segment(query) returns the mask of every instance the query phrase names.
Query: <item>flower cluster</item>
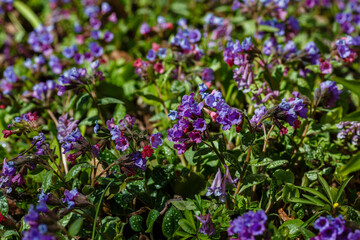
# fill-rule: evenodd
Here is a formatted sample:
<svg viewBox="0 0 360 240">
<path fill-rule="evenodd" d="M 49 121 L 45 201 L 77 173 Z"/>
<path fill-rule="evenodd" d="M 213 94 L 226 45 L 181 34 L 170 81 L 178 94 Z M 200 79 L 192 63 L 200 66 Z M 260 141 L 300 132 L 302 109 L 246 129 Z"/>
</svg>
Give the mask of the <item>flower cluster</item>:
<svg viewBox="0 0 360 240">
<path fill-rule="evenodd" d="M 177 32 L 176 34 L 170 41 L 173 46 L 175 46 L 179 47 L 179 52 L 180 56 L 193 56 L 193 60 L 199 61 L 202 57 L 204 55 L 203 50 L 199 48 L 197 43 L 201 40 L 201 32 L 197 29 L 182 28 L 180 27 Z"/>
<path fill-rule="evenodd" d="M 30 229 L 23 232 L 23 239 L 27 240 L 38 239 L 51 240 L 55 240 L 56 238 L 50 234 L 50 228 L 55 228 L 57 224 L 55 218 L 48 216 L 49 209 L 46 203 L 49 198 L 49 194 L 47 194 L 42 191 L 38 196 L 39 200 L 37 206 L 30 205 L 30 207 L 27 215 L 25 215 L 24 220 L 26 223 L 30 225 Z"/>
<path fill-rule="evenodd" d="M 229 236 L 231 236 L 235 235 L 239 239 L 255 239 L 256 236 L 259 236 L 263 234 L 265 230 L 265 225 L 267 218 L 266 213 L 262 210 L 260 210 L 256 212 L 250 211 L 235 219 L 230 222 L 230 226 L 227 230 Z"/>
<path fill-rule="evenodd" d="M 64 72 L 58 79 L 58 90 L 57 95 L 62 96 L 67 90 L 71 90 L 80 88 L 91 83 L 90 79 L 97 79 L 100 81 L 104 80 L 103 74 L 101 71 L 95 70 L 98 68 L 99 64 L 98 60 L 93 62 L 90 65 L 92 69 L 92 74 L 90 75 L 88 74 L 86 69 L 84 68 L 77 68 L 73 67 L 72 69 L 65 71 Z"/>
<path fill-rule="evenodd" d="M 346 62 L 353 63 L 357 56 L 357 52 L 352 48 L 360 46 L 360 36 L 356 37 L 346 36 L 336 41 L 336 46 L 337 52 L 341 59 Z"/>
<path fill-rule="evenodd" d="M 315 102 L 318 106 L 321 102 L 325 108 L 328 108 L 333 107 L 337 100 L 339 100 L 340 96 L 340 95 L 342 91 L 338 89 L 338 87 L 334 81 L 327 80 L 327 81 L 321 83 L 320 85 L 320 89 L 316 89 L 315 92 Z"/>
<path fill-rule="evenodd" d="M 6 159 L 4 159 L 3 164 L 2 171 L 0 175 L 0 188 L 5 188 L 7 193 L 11 193 L 13 189 L 12 187 L 15 186 L 19 186 L 25 183 L 25 180 L 23 176 L 19 173 L 16 174 L 16 170 L 13 161 L 6 161 Z"/>
<path fill-rule="evenodd" d="M 246 93 L 250 91 L 250 86 L 253 82 L 254 74 L 252 69 L 252 65 L 250 57 L 249 52 L 253 45 L 249 36 L 241 44 L 237 39 L 235 42 L 231 41 L 228 42 L 226 47 L 223 53 L 224 60 L 230 67 L 233 65 L 239 66 L 233 70 L 234 74 L 233 77 L 238 84 L 238 89 Z"/>
<path fill-rule="evenodd" d="M 145 78 L 146 77 L 148 73 L 147 71 L 149 66 L 151 65 L 155 71 L 156 72 L 160 74 L 164 73 L 164 67 L 160 60 L 165 58 L 167 54 L 167 49 L 165 48 L 160 48 L 160 45 L 153 43 L 152 45 L 152 49 L 149 50 L 147 55 L 146 58 L 151 62 L 144 61 L 139 58 L 134 62 L 133 66 L 136 67 L 135 72 L 138 76 Z M 157 58 L 158 57 L 161 59 L 157 60 Z"/>
<path fill-rule="evenodd" d="M 341 130 L 337 135 L 337 138 L 342 140 L 343 139 L 350 139 L 352 140 L 348 142 L 350 142 L 354 145 L 357 146 L 359 145 L 360 133 L 360 124 L 359 122 L 351 121 L 353 122 L 347 121 L 345 122 L 341 122 L 338 124 L 337 125 L 338 129 L 342 129 Z"/>
<path fill-rule="evenodd" d="M 136 119 L 127 114 L 124 118 L 119 121 L 119 125 L 115 124 L 114 119 L 106 121 L 107 129 L 104 129 L 98 125 L 93 129 L 97 132 L 101 129 L 105 131 L 109 132 L 109 138 L 115 142 L 115 148 L 124 152 L 129 149 L 129 142 L 134 141 L 139 142 L 142 147 L 142 151 L 135 150 L 131 148 L 134 151 L 127 156 L 132 160 L 132 164 L 140 169 L 145 170 L 147 158 L 151 157 L 154 152 L 154 149 L 156 149 L 163 144 L 162 135 L 160 132 L 151 135 L 147 138 L 141 134 L 134 130 L 134 126 Z M 146 142 L 150 143 L 148 146 Z"/>
<path fill-rule="evenodd" d="M 157 25 L 152 27 L 152 28 L 145 22 L 142 23 L 140 27 L 140 33 L 143 35 L 147 35 L 151 33 L 152 31 L 155 32 L 162 32 L 166 30 L 170 30 L 173 29 L 173 24 L 170 22 L 166 22 L 166 20 L 164 17 L 160 16 L 158 16 L 157 19 Z"/>
<path fill-rule="evenodd" d="M 75 188 L 70 191 L 66 189 L 64 192 L 64 199 L 63 197 L 62 202 L 67 204 L 67 208 L 70 209 L 74 208 L 76 203 L 75 204 L 75 200 L 79 195 L 79 193 L 77 189 Z"/>
<path fill-rule="evenodd" d="M 34 31 L 29 34 L 28 43 L 31 47 L 32 47 L 33 51 L 44 54 L 45 56 L 49 56 L 53 53 L 53 49 L 51 45 L 52 44 L 54 39 L 53 38 L 52 31 L 54 27 L 52 26 L 48 26 L 46 27 L 42 25 L 40 25 L 34 29 Z"/>
<path fill-rule="evenodd" d="M 359 25 L 360 23 L 360 15 L 359 10 L 360 6 L 359 2 L 355 1 L 349 1 L 348 6 L 348 8 L 351 12 L 346 11 L 343 11 L 346 9 L 342 9 L 342 11 L 337 14 L 336 13 L 335 19 L 338 24 L 340 24 L 341 30 L 347 34 L 351 34 L 355 31 L 355 27 Z M 355 10 L 355 13 L 352 12 Z"/>
<path fill-rule="evenodd" d="M 194 98 L 194 92 L 189 95 L 184 95 L 182 99 L 182 104 L 179 105 L 177 111 L 173 111 L 169 113 L 169 118 L 173 120 L 178 119 L 177 123 L 173 125 L 173 127 L 167 130 L 168 140 L 175 143 L 174 148 L 176 149 L 178 154 L 183 154 L 186 150 L 202 141 L 202 138 L 206 138 L 205 132 L 207 125 L 203 117 L 202 111 L 204 104 L 203 102 L 197 103 Z"/>
<path fill-rule="evenodd" d="M 55 82 L 51 80 L 47 80 L 46 82 L 42 82 L 34 85 L 33 87 L 33 91 L 32 96 L 37 99 L 40 100 L 48 99 L 50 96 L 52 92 L 51 90 L 53 90 L 56 88 L 56 84 Z"/>
<path fill-rule="evenodd" d="M 349 228 L 345 226 L 345 222 L 344 218 L 340 215 L 338 217 L 334 218 L 330 216 L 324 217 L 320 217 L 315 221 L 314 226 L 315 229 L 319 230 L 319 234 L 315 237 L 311 238 L 311 240 L 333 239 L 346 239 L 353 240 L 360 239 L 360 232 L 359 230 L 355 230 L 354 232 Z"/>
<path fill-rule="evenodd" d="M 255 105 L 256 107 L 267 102 L 272 99 L 276 99 L 279 95 L 279 91 L 277 90 L 272 90 L 267 82 L 264 82 L 258 89 L 254 91 L 251 99 L 252 101 L 256 101 Z M 263 96 L 262 98 L 260 97 Z"/>
<path fill-rule="evenodd" d="M 215 109 L 216 111 L 205 109 L 209 114 L 214 122 L 216 122 L 221 125 L 223 130 L 228 130 L 234 125 L 241 127 L 243 123 L 243 116 L 240 111 L 236 109 L 229 106 L 225 101 L 222 96 L 221 92 L 216 90 L 213 90 L 210 94 L 206 93 L 201 93 L 201 95 L 204 100 L 205 105 L 211 109 Z"/>
<path fill-rule="evenodd" d="M 225 164 L 224 166 L 226 171 L 222 178 L 222 176 L 220 168 L 218 168 L 218 171 L 216 175 L 210 188 L 209 186 L 206 195 L 207 196 L 215 195 L 213 196 L 218 197 L 221 202 L 225 202 L 226 200 L 226 183 L 229 183 L 236 187 L 237 178 L 233 180 L 230 174 L 228 167 Z"/>
<path fill-rule="evenodd" d="M 15 117 L 12 124 L 8 125 L 7 128 L 16 128 L 13 130 L 7 130 L 5 129 L 1 132 L 4 134 L 4 138 L 6 138 L 12 135 L 12 134 L 16 134 L 21 135 L 21 133 L 26 133 L 38 128 L 38 122 L 37 124 L 38 117 L 36 112 L 31 113 L 30 111 L 29 113 L 23 114 L 19 117 Z"/>
<path fill-rule="evenodd" d="M 204 33 L 204 37 L 210 37 L 210 41 L 208 43 L 208 47 L 212 48 L 216 46 L 216 42 L 215 41 L 220 39 L 224 39 L 228 41 L 231 40 L 231 34 L 233 30 L 233 26 L 229 20 L 230 19 L 226 19 L 216 16 L 212 13 L 208 13 L 204 18 L 206 33 Z M 221 43 L 219 41 L 219 47 Z"/>
<path fill-rule="evenodd" d="M 300 28 L 297 19 L 292 16 L 290 16 L 286 21 L 282 22 L 276 19 L 267 20 L 263 20 L 258 24 L 262 25 L 269 26 L 273 28 L 277 28 L 279 30 L 274 34 L 277 36 L 284 36 L 287 40 L 292 38 L 299 33 Z M 262 31 L 258 33 L 258 38 L 263 38 L 266 32 Z"/>
<path fill-rule="evenodd" d="M 18 78 L 14 71 L 12 66 L 8 66 L 3 73 L 3 76 L 4 78 L 0 80 L 0 87 L 2 94 L 9 95 L 13 88 L 13 84 L 18 80 Z M 1 98 L 1 94 L 0 96 Z"/>
<path fill-rule="evenodd" d="M 287 132 L 287 128 L 286 130 L 281 126 L 277 120 L 277 119 L 281 120 L 285 120 L 288 124 L 294 128 L 295 129 L 300 127 L 301 121 L 297 118 L 299 117 L 305 119 L 307 118 L 307 115 L 308 109 L 303 99 L 299 98 L 296 95 L 296 98 L 290 98 L 287 100 L 284 98 L 277 108 L 278 108 L 279 112 L 275 114 L 275 116 L 274 123 L 278 126 L 280 130 L 280 134 L 286 134 Z"/>
</svg>

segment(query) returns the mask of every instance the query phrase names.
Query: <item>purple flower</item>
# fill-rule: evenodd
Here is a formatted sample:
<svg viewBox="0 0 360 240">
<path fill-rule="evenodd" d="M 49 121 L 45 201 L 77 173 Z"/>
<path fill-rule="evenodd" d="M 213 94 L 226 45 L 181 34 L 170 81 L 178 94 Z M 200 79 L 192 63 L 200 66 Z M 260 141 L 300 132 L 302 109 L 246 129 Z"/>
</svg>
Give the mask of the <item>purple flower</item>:
<svg viewBox="0 0 360 240">
<path fill-rule="evenodd" d="M 116 145 L 115 149 L 116 148 L 117 150 L 126 151 L 129 146 L 129 143 L 126 137 L 122 136 L 120 137 L 115 140 Z"/>
<path fill-rule="evenodd" d="M 216 232 L 212 221 L 211 220 L 210 215 L 209 213 L 204 216 L 202 215 L 199 216 L 195 215 L 195 217 L 202 223 L 202 227 L 199 230 L 199 232 L 204 234 L 207 235 L 211 236 L 216 234 Z"/>
<path fill-rule="evenodd" d="M 336 231 L 333 227 L 329 226 L 325 228 L 321 231 L 320 235 L 322 240 L 336 240 L 336 235 L 337 237 Z"/>
<path fill-rule="evenodd" d="M 58 132 L 57 137 L 60 143 L 64 143 L 68 135 L 70 135 L 77 127 L 78 120 L 73 121 L 75 120 L 72 117 L 68 119 L 68 114 L 64 114 L 66 115 L 60 117 L 59 119 L 59 123 L 57 127 Z"/>
<path fill-rule="evenodd" d="M 207 85 L 203 84 L 205 83 L 200 83 L 202 84 L 199 84 L 199 90 L 200 94 L 204 92 L 208 89 Z M 205 98 L 205 97 L 206 96 L 202 97 Z"/>
<path fill-rule="evenodd" d="M 37 221 L 39 217 L 39 216 L 38 212 L 35 210 L 33 205 L 31 204 L 29 208 L 28 214 L 24 216 L 24 221 L 30 225 L 31 227 L 33 226 L 37 226 L 36 220 Z"/>
<path fill-rule="evenodd" d="M 107 2 L 102 2 L 101 7 L 101 13 L 104 14 L 105 14 L 111 11 L 112 8 L 111 7 Z"/>
<path fill-rule="evenodd" d="M 195 43 L 199 41 L 201 38 L 201 34 L 199 30 L 197 29 L 193 29 L 195 30 L 190 31 L 189 36 L 189 40 L 191 43 Z"/>
<path fill-rule="evenodd" d="M 178 112 L 173 110 L 170 110 L 170 114 L 169 112 L 168 117 L 172 120 L 174 120 L 178 118 Z"/>
<path fill-rule="evenodd" d="M 255 113 L 251 119 L 250 122 L 253 128 L 255 127 L 261 127 L 262 124 L 261 124 L 258 126 L 257 125 L 259 121 L 262 117 L 263 116 L 266 114 L 267 110 L 265 106 L 261 106 L 255 110 Z"/>
<path fill-rule="evenodd" d="M 75 205 L 75 198 L 80 195 L 79 194 L 78 190 L 75 188 L 70 191 L 66 189 L 64 192 L 64 198 L 62 198 L 62 202 L 65 203 L 67 203 L 68 207 L 68 209 L 72 209 Z"/>
<path fill-rule="evenodd" d="M 146 35 L 146 34 L 150 33 L 151 29 L 149 25 L 148 24 L 144 22 L 144 23 L 141 24 L 140 28 L 140 32 L 142 35 Z"/>
<path fill-rule="evenodd" d="M 221 172 L 219 167 L 218 171 L 216 175 L 210 188 L 209 186 L 207 191 L 206 196 L 211 196 L 213 193 L 215 197 L 219 197 L 220 201 L 225 202 L 226 198 L 226 183 L 231 183 L 234 187 L 237 180 L 238 179 L 233 180 L 231 177 L 228 167 L 225 165 L 224 165 L 226 172 L 222 178 Z"/>
<path fill-rule="evenodd" d="M 99 123 L 98 125 L 97 121 L 96 119 L 95 124 L 96 124 L 94 128 L 94 133 L 97 134 L 97 133 L 100 128 Z"/>
<path fill-rule="evenodd" d="M 321 217 L 317 219 L 314 224 L 314 228 L 320 231 L 321 231 L 329 226 L 329 222 L 327 218 L 323 217 Z"/>
<path fill-rule="evenodd" d="M 107 43 L 112 41 L 114 37 L 114 34 L 112 32 L 108 31 L 107 30 L 104 34 L 104 41 L 107 42 Z"/>
<path fill-rule="evenodd" d="M 323 61 L 322 63 L 321 61 L 319 68 L 322 74 L 331 74 L 332 72 L 332 66 L 330 62 L 328 61 Z"/>
<path fill-rule="evenodd" d="M 92 42 L 89 44 L 89 48 L 92 54 L 96 57 L 101 57 L 101 56 L 103 53 L 103 48 L 99 46 L 96 42 Z"/>
<path fill-rule="evenodd" d="M 145 158 L 143 158 L 141 153 L 138 151 L 136 151 L 131 154 L 130 153 L 130 158 L 134 161 L 134 165 L 138 167 L 139 168 L 144 171 L 145 169 L 146 171 L 146 162 L 147 162 Z"/>
<path fill-rule="evenodd" d="M 156 149 L 163 144 L 162 135 L 159 131 L 158 133 L 154 134 L 151 135 L 149 141 L 150 139 L 151 147 L 154 149 Z"/>
<path fill-rule="evenodd" d="M 205 120 L 201 118 L 196 119 L 193 123 L 193 126 L 195 130 L 203 132 L 204 131 L 205 131 L 207 126 Z"/>
<path fill-rule="evenodd" d="M 342 91 L 337 88 L 336 82 L 328 80 L 326 81 L 321 83 L 320 86 L 322 99 L 325 108 L 333 107 L 335 103 L 340 97 L 340 95 Z"/>
<path fill-rule="evenodd" d="M 159 57 L 163 59 L 164 58 L 165 58 L 167 53 L 167 49 L 165 48 L 161 48 L 157 51 L 159 52 L 157 53 Z"/>
<path fill-rule="evenodd" d="M 209 82 L 213 81 L 214 79 L 213 71 L 214 72 L 211 68 L 204 68 L 202 73 L 201 76 L 204 81 Z"/>
<path fill-rule="evenodd" d="M 193 131 L 189 133 L 189 137 L 192 142 L 199 143 L 201 142 L 201 133 L 196 131 Z"/>
<path fill-rule="evenodd" d="M 187 149 L 187 147 L 185 143 L 181 143 L 179 144 L 174 144 L 174 149 L 178 150 L 177 151 L 178 156 L 179 155 L 184 154 Z"/>
<path fill-rule="evenodd" d="M 337 50 L 341 58 L 346 58 L 350 56 L 351 52 L 348 46 L 344 45 L 338 45 L 337 48 Z"/>
<path fill-rule="evenodd" d="M 17 77 L 14 71 L 12 66 L 8 66 L 10 67 L 7 67 L 3 73 L 3 75 L 7 82 L 13 83 L 16 82 L 17 78 Z"/>
<path fill-rule="evenodd" d="M 260 210 L 256 212 L 250 211 L 235 219 L 230 222 L 230 226 L 227 230 L 229 236 L 231 236 L 235 235 L 240 239 L 255 239 L 255 236 L 258 236 L 263 234 L 265 230 L 265 225 L 267 218 L 266 213 L 262 210 Z"/>
<path fill-rule="evenodd" d="M 152 62 L 153 61 L 156 59 L 156 54 L 154 50 L 152 49 L 151 48 L 148 52 L 147 56 L 146 57 L 148 60 Z"/>
<path fill-rule="evenodd" d="M 75 53 L 74 48 L 72 47 L 65 47 L 62 53 L 63 54 L 65 58 L 69 59 L 73 57 Z"/>
</svg>

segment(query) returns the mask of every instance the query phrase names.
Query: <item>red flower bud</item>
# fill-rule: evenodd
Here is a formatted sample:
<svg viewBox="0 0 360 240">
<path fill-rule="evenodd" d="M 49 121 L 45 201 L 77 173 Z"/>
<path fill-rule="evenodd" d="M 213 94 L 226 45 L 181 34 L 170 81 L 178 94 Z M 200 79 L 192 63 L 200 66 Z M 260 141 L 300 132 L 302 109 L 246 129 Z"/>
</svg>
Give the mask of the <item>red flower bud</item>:
<svg viewBox="0 0 360 240">
<path fill-rule="evenodd" d="M 154 152 L 154 151 L 151 147 L 150 145 L 147 145 L 143 147 L 142 156 L 143 158 L 150 157 L 151 157 Z"/>
<path fill-rule="evenodd" d="M 5 129 L 1 132 L 4 134 L 4 138 L 6 138 L 12 135 L 13 134 L 11 130 L 5 130 Z"/>
</svg>

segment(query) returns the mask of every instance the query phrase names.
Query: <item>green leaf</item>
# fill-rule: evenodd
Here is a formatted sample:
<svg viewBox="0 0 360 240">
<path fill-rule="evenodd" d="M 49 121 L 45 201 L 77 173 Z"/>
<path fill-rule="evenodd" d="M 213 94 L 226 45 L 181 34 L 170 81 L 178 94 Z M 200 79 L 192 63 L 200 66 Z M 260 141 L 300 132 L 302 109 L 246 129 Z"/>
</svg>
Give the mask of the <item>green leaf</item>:
<svg viewBox="0 0 360 240">
<path fill-rule="evenodd" d="M 345 166 L 341 168 L 339 174 L 343 176 L 345 176 L 353 172 L 359 171 L 360 169 L 360 152 L 353 156 L 353 157 L 349 162 L 345 164 Z"/>
<path fill-rule="evenodd" d="M 186 232 L 192 234 L 196 234 L 196 229 L 194 229 L 191 223 L 185 219 L 180 219 L 182 220 L 178 220 L 180 221 L 178 222 L 181 228 Z"/>
<path fill-rule="evenodd" d="M 74 214 L 75 213 L 71 212 L 70 213 L 66 215 L 61 219 L 58 221 L 63 227 L 66 227 L 68 223 L 69 223 L 71 219 Z"/>
<path fill-rule="evenodd" d="M 337 77 L 334 77 L 333 80 L 341 84 L 348 89 L 359 96 L 360 96 L 360 82 L 355 80 L 351 80 Z"/>
<path fill-rule="evenodd" d="M 120 100 L 115 98 L 109 97 L 105 97 L 98 100 L 98 105 L 116 104 L 124 104 L 123 101 Z"/>
<path fill-rule="evenodd" d="M 279 28 L 270 26 L 268 25 L 259 25 L 258 28 L 259 31 L 272 32 L 279 32 L 280 30 Z"/>
<path fill-rule="evenodd" d="M 158 211 L 154 209 L 153 209 L 149 212 L 146 222 L 146 224 L 148 228 L 147 229 L 145 232 L 147 233 L 151 233 L 153 230 L 153 226 L 156 220 L 160 215 L 159 211 Z"/>
<path fill-rule="evenodd" d="M 318 204 L 313 202 L 313 201 L 308 200 L 296 197 L 291 197 L 293 198 L 289 198 L 289 201 L 293 203 L 298 203 L 305 204 L 314 205 L 318 206 Z"/>
<path fill-rule="evenodd" d="M 68 232 L 69 236 L 72 237 L 76 236 L 76 234 L 78 234 L 83 224 L 83 220 L 84 220 L 83 218 L 79 218 L 75 220 L 70 226 Z"/>
<path fill-rule="evenodd" d="M 325 205 L 325 203 L 318 199 L 314 197 L 309 195 L 303 194 L 303 196 L 314 203 L 314 205 L 322 207 L 326 206 Z"/>
<path fill-rule="evenodd" d="M 182 215 L 181 212 L 174 207 L 171 207 L 166 213 L 163 220 L 162 227 L 162 231 L 164 235 L 168 238 L 171 238 L 178 228 L 179 226 L 179 220 L 182 219 Z"/>
<path fill-rule="evenodd" d="M 139 232 L 142 231 L 143 217 L 139 215 L 136 215 L 132 216 L 129 220 L 130 226 L 135 232 Z"/>
<path fill-rule="evenodd" d="M 321 211 L 311 216 L 307 221 L 303 223 L 301 227 L 304 228 L 306 228 L 312 224 L 314 220 L 318 218 L 318 216 L 319 216 L 324 212 L 326 211 L 324 210 Z"/>
<path fill-rule="evenodd" d="M 316 236 L 314 233 L 309 230 L 305 228 L 300 228 L 301 233 L 304 237 L 306 240 L 308 240 Z"/>
<path fill-rule="evenodd" d="M 42 24 L 41 23 L 41 22 L 35 13 L 22 1 L 14 1 L 13 5 L 15 9 L 17 9 L 22 16 L 31 24 L 33 28 L 35 28 Z"/>
<path fill-rule="evenodd" d="M 318 178 L 326 193 L 331 203 L 332 206 L 334 202 L 333 203 L 333 199 L 332 192 L 331 194 L 330 188 L 326 181 L 322 176 L 318 175 Z"/>
<path fill-rule="evenodd" d="M 273 162 L 273 160 L 269 158 L 264 158 L 261 162 L 251 163 L 251 161 L 249 165 L 256 167 L 264 166 L 268 165 Z"/>
<path fill-rule="evenodd" d="M 52 181 L 53 171 L 47 171 L 45 175 L 42 182 L 42 190 L 45 192 L 47 192 L 51 185 L 52 185 Z"/>
<path fill-rule="evenodd" d="M 297 237 L 300 233 L 300 229 L 303 223 L 303 221 L 299 219 L 296 219 L 292 220 L 288 220 L 283 223 L 280 227 L 279 230 L 283 228 L 288 228 L 289 232 L 288 236 L 290 237 L 288 238 L 293 238 Z"/>
<path fill-rule="evenodd" d="M 90 99 L 90 95 L 87 93 L 83 95 L 79 98 L 79 99 L 76 104 L 76 109 L 78 109 L 83 105 L 88 103 Z"/>
<path fill-rule="evenodd" d="M 246 176 L 242 185 L 239 192 L 240 193 L 246 189 L 252 186 L 257 185 L 263 182 L 267 179 L 267 176 L 263 174 L 248 174 L 250 175 Z"/>
<path fill-rule="evenodd" d="M 249 147 L 251 144 L 252 146 L 252 144 L 255 139 L 255 134 L 248 132 L 244 134 L 242 139 L 242 143 L 246 146 Z"/>
<path fill-rule="evenodd" d="M 17 237 L 14 239 L 20 239 L 20 236 L 18 232 L 14 230 L 8 230 L 4 232 L 1 237 L 2 240 L 13 239 L 8 237 L 14 236 Z"/>
<path fill-rule="evenodd" d="M 78 164 L 72 167 L 66 175 L 65 179 L 66 181 L 67 182 L 75 178 L 81 170 L 81 169 L 86 168 L 94 168 L 93 166 L 87 163 L 80 163 L 82 164 Z"/>
<path fill-rule="evenodd" d="M 273 176 L 274 178 L 282 183 L 291 183 L 293 184 L 295 179 L 294 174 L 289 170 L 277 169 L 273 174 Z"/>
<path fill-rule="evenodd" d="M 196 208 L 196 207 L 194 203 L 195 202 L 189 201 L 174 201 L 176 200 L 170 202 L 174 205 L 172 206 L 174 206 L 178 209 L 182 211 L 187 210 L 185 209 L 190 210 L 195 210 Z"/>
<path fill-rule="evenodd" d="M 276 160 L 278 161 L 274 161 L 267 166 L 266 169 L 272 169 L 288 163 L 288 161 L 286 160 Z"/>
<path fill-rule="evenodd" d="M 294 186 L 297 188 L 301 190 L 306 191 L 313 194 L 313 195 L 317 196 L 328 203 L 331 204 L 331 203 L 327 197 L 318 191 L 314 189 L 307 187 Z"/>
<path fill-rule="evenodd" d="M 211 152 L 212 152 L 212 148 L 208 147 L 204 148 L 197 150 L 195 154 L 194 153 L 194 157 L 202 156 L 207 154 Z"/>
<path fill-rule="evenodd" d="M 345 181 L 344 181 L 340 187 L 340 188 L 337 193 L 335 200 L 335 203 L 338 203 L 339 200 L 341 195 L 343 192 L 345 188 L 349 182 L 352 178 L 354 176 L 352 176 L 349 178 Z"/>
<path fill-rule="evenodd" d="M 193 163 L 193 159 L 195 155 L 195 151 L 192 150 L 192 148 L 188 149 L 184 154 L 184 157 L 187 158 L 185 159 L 191 163 Z"/>
<path fill-rule="evenodd" d="M 226 151 L 226 144 L 223 136 L 221 135 L 219 138 L 219 150 L 221 153 Z"/>
<path fill-rule="evenodd" d="M 0 211 L 4 217 L 5 216 L 6 216 L 9 210 L 9 206 L 6 198 L 4 194 L 2 194 L 4 193 L 0 191 Z"/>
</svg>

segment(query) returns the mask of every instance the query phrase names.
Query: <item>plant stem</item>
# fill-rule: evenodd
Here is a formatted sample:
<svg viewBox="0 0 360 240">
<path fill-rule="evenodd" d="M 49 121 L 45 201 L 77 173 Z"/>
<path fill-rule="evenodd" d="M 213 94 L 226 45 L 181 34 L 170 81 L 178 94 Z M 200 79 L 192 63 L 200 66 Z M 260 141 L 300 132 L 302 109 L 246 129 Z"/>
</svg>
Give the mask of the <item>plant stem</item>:
<svg viewBox="0 0 360 240">
<path fill-rule="evenodd" d="M 96 211 L 94 219 L 92 234 L 91 240 L 95 240 L 96 227 L 97 223 L 97 219 L 99 211 L 103 201 L 105 195 L 108 189 L 112 183 L 112 181 L 110 181 L 104 190 L 103 194 L 102 194 L 98 205 Z"/>
<path fill-rule="evenodd" d="M 234 196 L 234 200 L 235 202 L 235 198 L 239 191 L 240 191 L 240 187 L 243 179 L 246 172 L 247 168 L 251 153 L 252 147 L 252 145 L 249 146 L 251 147 L 249 147 L 245 162 L 242 173 L 241 173 L 239 181 L 238 181 L 236 190 Z"/>
<path fill-rule="evenodd" d="M 268 133 L 264 142 L 262 153 L 262 156 L 264 156 L 266 151 L 266 147 L 271 133 L 275 126 L 274 124 L 273 124 L 270 129 Z"/>
</svg>

